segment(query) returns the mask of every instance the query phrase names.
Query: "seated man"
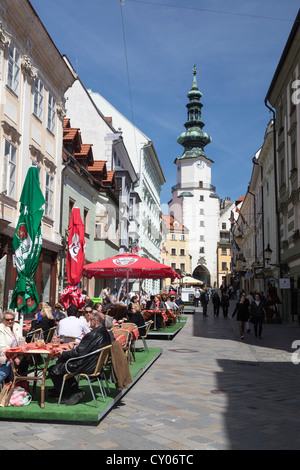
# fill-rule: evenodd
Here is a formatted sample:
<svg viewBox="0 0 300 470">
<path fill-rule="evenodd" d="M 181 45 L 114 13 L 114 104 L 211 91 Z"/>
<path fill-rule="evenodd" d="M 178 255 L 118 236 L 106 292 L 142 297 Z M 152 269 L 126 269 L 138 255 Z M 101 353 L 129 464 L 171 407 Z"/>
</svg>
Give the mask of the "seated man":
<svg viewBox="0 0 300 470">
<path fill-rule="evenodd" d="M 89 333 L 90 329 L 87 324 L 83 324 L 85 323 L 77 317 L 78 310 L 76 306 L 70 305 L 67 310 L 68 317 L 63 319 L 59 321 L 57 328 L 57 334 L 60 335 L 72 336 L 75 337 L 77 342 L 78 342 L 82 339 L 83 335 Z"/>
<path fill-rule="evenodd" d="M 88 374 L 94 371 L 98 358 L 98 354 L 92 355 L 83 359 L 81 357 L 108 345 L 111 344 L 111 338 L 105 326 L 105 318 L 103 314 L 97 313 L 93 313 L 90 321 L 92 330 L 87 334 L 84 337 L 76 348 L 68 351 L 63 351 L 61 356 L 54 365 L 49 368 L 49 376 L 52 380 L 55 388 L 54 395 L 58 396 L 60 392 L 64 374 L 67 373 L 66 366 L 66 362 L 72 358 L 79 358 L 75 360 L 68 364 L 68 368 L 71 373 L 77 373 L 84 372 Z M 84 392 L 79 390 L 77 380 L 73 377 L 66 380 L 61 404 L 71 405 L 75 405 L 83 396 Z"/>
</svg>

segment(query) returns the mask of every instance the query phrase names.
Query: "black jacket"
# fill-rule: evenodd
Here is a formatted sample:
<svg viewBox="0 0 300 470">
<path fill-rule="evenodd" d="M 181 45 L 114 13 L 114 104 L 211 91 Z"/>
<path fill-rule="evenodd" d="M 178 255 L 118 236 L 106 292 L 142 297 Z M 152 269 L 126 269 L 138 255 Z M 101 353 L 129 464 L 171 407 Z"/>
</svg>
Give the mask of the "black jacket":
<svg viewBox="0 0 300 470">
<path fill-rule="evenodd" d="M 41 328 L 43 332 L 44 339 L 45 341 L 48 335 L 49 329 L 55 326 L 55 320 L 53 319 L 48 319 L 48 317 L 42 317 L 39 321 L 35 320 L 33 320 L 32 319 L 30 332 L 27 334 L 30 342 L 32 337 L 31 333 L 33 334 L 34 331 Z"/>
<path fill-rule="evenodd" d="M 95 368 L 98 358 L 98 354 L 95 354 L 83 359 L 80 357 L 97 350 L 112 343 L 111 341 L 109 333 L 105 327 L 106 326 L 101 325 L 85 335 L 77 347 L 72 350 L 63 352 L 59 360 L 65 362 L 71 358 L 78 358 L 78 360 L 71 361 L 68 365 L 68 370 L 72 373 L 77 373 L 84 372 L 88 374 L 93 372 Z"/>
<path fill-rule="evenodd" d="M 129 312 L 128 316 L 127 314 L 128 321 L 137 325 L 137 327 L 141 327 L 139 329 L 139 334 L 140 336 L 144 336 L 145 334 L 145 328 L 141 328 L 144 326 L 145 326 L 145 321 L 141 313 L 139 312 L 131 313 Z"/>
</svg>

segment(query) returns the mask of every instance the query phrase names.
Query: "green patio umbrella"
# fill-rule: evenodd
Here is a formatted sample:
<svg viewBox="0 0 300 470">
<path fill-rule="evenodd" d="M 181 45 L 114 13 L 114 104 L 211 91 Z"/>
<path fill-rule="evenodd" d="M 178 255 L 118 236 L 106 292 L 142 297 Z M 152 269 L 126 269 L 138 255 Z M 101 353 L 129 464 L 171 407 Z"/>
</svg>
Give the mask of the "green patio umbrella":
<svg viewBox="0 0 300 470">
<path fill-rule="evenodd" d="M 39 299 L 34 279 L 39 260 L 42 245 L 41 222 L 44 210 L 42 206 L 46 203 L 40 187 L 38 169 L 35 167 L 29 167 L 20 198 L 20 215 L 12 243 L 15 251 L 15 263 L 18 274 L 10 305 L 11 310 L 16 308 L 22 314 L 27 314 L 34 310 L 39 303 Z"/>
</svg>

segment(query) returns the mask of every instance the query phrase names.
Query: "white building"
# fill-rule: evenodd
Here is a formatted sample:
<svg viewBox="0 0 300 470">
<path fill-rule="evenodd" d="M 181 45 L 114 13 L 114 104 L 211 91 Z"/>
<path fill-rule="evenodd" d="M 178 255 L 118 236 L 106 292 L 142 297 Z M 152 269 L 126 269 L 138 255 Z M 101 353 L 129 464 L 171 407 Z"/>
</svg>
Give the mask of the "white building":
<svg viewBox="0 0 300 470">
<path fill-rule="evenodd" d="M 211 183 L 211 170 L 213 161 L 207 157 L 203 149 L 212 139 L 202 130 L 204 124 L 201 120 L 201 109 L 203 105 L 199 102 L 202 95 L 198 88 L 196 78 L 196 68 L 194 68 L 194 76 L 193 85 L 188 94 L 189 102 L 186 106 L 188 110 L 188 118 L 185 124 L 186 131 L 179 136 L 177 140 L 184 148 L 183 154 L 173 162 L 177 165 L 177 183 L 172 189 L 172 199 L 169 203 L 169 213 L 174 216 L 177 220 L 189 230 L 190 255 L 192 256 L 192 276 L 201 279 L 207 285 L 217 285 L 217 243 L 219 239 L 219 217 L 220 213 L 219 200 L 214 187 Z"/>
<path fill-rule="evenodd" d="M 98 93 L 89 90 L 89 94 L 97 107 L 104 116 L 111 118 L 114 126 L 120 132 L 122 132 L 122 137 L 134 170 L 138 177 L 136 182 L 133 186 L 130 198 L 130 214 L 129 237 L 137 244 L 140 249 L 137 254 L 159 262 L 160 262 L 160 244 L 161 240 L 160 225 L 161 221 L 160 198 L 161 186 L 165 183 L 165 178 L 157 155 L 152 141 L 123 115 Z M 153 291 L 158 292 L 160 288 L 160 281 L 144 280 L 142 285 L 147 292 Z"/>
</svg>

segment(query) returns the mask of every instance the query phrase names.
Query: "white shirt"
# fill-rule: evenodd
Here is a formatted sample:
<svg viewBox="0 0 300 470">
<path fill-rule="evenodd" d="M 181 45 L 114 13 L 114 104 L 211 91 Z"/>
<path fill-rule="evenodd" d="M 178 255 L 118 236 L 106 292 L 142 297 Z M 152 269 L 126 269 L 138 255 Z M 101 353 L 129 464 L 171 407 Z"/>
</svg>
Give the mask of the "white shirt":
<svg viewBox="0 0 300 470">
<path fill-rule="evenodd" d="M 83 321 L 78 318 L 74 316 L 70 316 L 59 321 L 57 328 L 57 331 L 58 335 L 74 336 L 74 337 L 78 339 L 82 339 L 83 334 L 89 333 L 90 329 L 87 324 L 85 325 Z"/>
</svg>

